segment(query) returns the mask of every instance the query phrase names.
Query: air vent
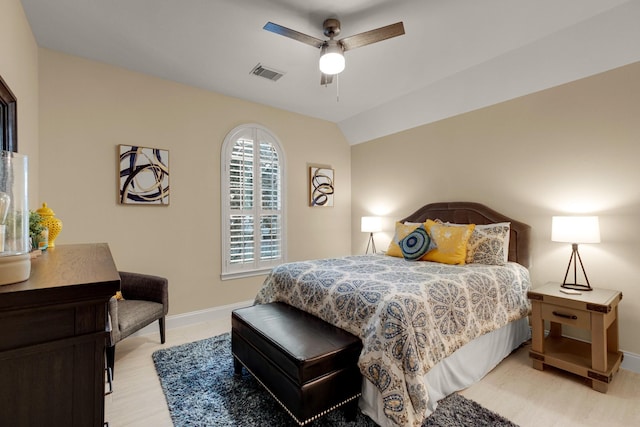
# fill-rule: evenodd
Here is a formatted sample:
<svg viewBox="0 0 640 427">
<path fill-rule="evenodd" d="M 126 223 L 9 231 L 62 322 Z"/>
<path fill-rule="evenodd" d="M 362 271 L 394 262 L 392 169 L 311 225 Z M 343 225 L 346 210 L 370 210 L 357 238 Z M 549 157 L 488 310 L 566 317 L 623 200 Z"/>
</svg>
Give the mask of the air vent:
<svg viewBox="0 0 640 427">
<path fill-rule="evenodd" d="M 251 71 L 251 74 L 261 77 L 265 78 L 272 81 L 276 81 L 282 77 L 284 73 L 273 69 L 267 68 L 261 64 L 257 64 Z"/>
</svg>

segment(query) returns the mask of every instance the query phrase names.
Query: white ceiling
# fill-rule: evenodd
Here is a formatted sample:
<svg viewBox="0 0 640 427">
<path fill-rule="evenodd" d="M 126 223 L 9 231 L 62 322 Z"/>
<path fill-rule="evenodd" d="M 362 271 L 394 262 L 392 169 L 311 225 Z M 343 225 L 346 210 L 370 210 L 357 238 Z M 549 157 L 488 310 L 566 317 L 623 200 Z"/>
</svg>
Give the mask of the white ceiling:
<svg viewBox="0 0 640 427">
<path fill-rule="evenodd" d="M 640 60 L 640 0 L 226 0 L 21 0 L 39 46 L 44 47 L 247 100 L 336 122 L 352 145 L 580 78 Z M 339 85 L 321 86 L 318 68 L 319 50 L 261 29 L 268 20 L 322 39 L 322 21 L 335 16 L 342 22 L 341 38 L 403 20 L 407 34 L 347 52 L 345 71 L 339 75 Z M 257 63 L 286 73 L 275 83 L 249 73 Z"/>
</svg>

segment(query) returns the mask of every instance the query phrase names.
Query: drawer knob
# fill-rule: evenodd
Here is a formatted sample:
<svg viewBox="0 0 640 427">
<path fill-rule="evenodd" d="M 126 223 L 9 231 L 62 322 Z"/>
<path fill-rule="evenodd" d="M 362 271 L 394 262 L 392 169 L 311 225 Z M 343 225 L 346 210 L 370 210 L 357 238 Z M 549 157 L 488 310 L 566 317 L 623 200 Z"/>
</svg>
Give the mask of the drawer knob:
<svg viewBox="0 0 640 427">
<path fill-rule="evenodd" d="M 568 319 L 576 320 L 578 317 L 575 315 L 570 315 L 554 311 L 551 313 L 555 316 L 556 316 Z"/>
</svg>

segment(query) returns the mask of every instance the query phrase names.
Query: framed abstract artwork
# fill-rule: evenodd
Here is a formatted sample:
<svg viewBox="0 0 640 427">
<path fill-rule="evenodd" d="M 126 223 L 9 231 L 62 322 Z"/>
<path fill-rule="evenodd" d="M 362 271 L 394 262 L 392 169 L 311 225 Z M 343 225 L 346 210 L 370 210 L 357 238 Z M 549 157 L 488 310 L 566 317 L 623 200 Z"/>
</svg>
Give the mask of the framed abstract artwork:
<svg viewBox="0 0 640 427">
<path fill-rule="evenodd" d="M 310 198 L 309 205 L 313 207 L 332 207 L 334 204 L 334 170 L 330 168 L 319 167 L 315 166 L 309 166 L 309 184 Z"/>
<path fill-rule="evenodd" d="M 169 205 L 170 188 L 169 183 L 169 151 L 161 149 L 127 145 L 119 145 L 119 203 L 123 204 L 146 205 Z"/>
</svg>

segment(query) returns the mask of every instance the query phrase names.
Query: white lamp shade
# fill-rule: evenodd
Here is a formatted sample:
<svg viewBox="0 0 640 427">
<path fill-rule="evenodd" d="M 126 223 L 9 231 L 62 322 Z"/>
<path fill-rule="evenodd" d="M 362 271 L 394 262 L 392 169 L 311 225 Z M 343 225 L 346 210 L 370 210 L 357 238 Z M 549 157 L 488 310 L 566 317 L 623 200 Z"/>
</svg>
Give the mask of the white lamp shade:
<svg viewBox="0 0 640 427">
<path fill-rule="evenodd" d="M 361 232 L 367 232 L 371 233 L 375 232 L 379 232 L 382 230 L 381 223 L 381 217 L 371 216 L 365 216 L 361 218 Z"/>
<path fill-rule="evenodd" d="M 577 243 L 600 243 L 600 235 L 599 220 L 597 216 L 554 216 L 552 219 L 552 235 L 551 240 L 556 242 Z"/>
<path fill-rule="evenodd" d="M 338 74 L 344 70 L 345 66 L 345 60 L 342 48 L 336 40 L 329 40 L 322 48 L 319 64 L 319 68 L 322 73 L 329 75 L 333 75 Z"/>
</svg>

